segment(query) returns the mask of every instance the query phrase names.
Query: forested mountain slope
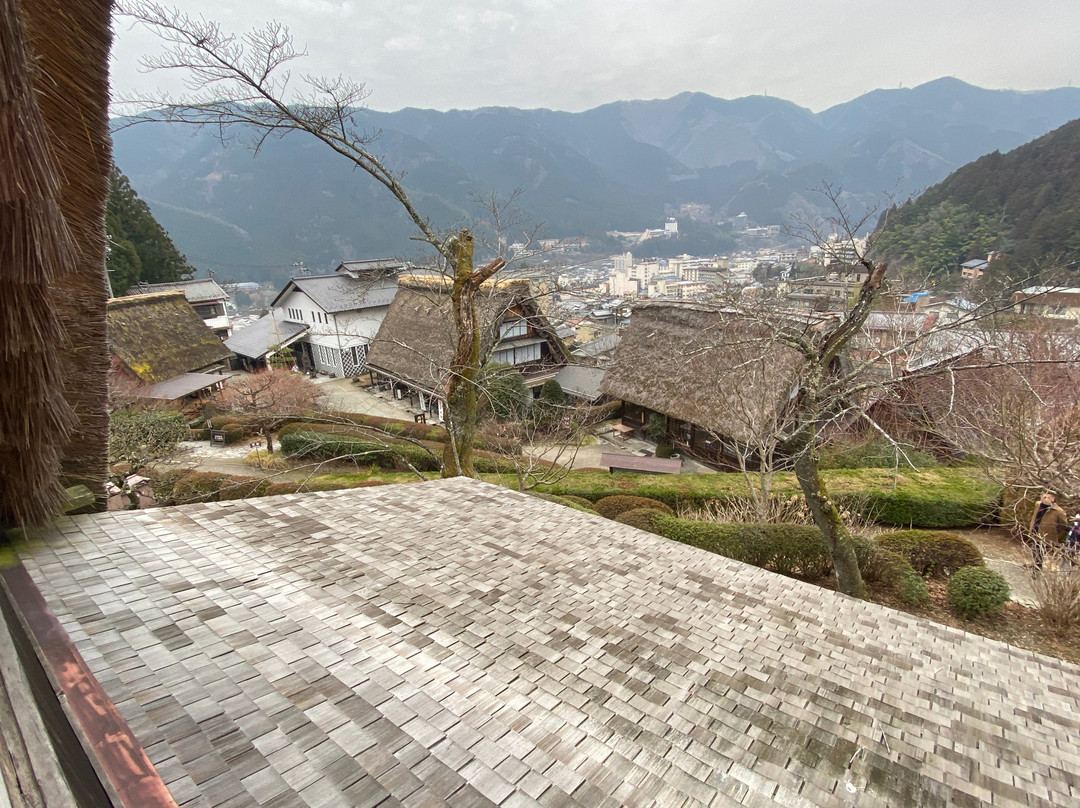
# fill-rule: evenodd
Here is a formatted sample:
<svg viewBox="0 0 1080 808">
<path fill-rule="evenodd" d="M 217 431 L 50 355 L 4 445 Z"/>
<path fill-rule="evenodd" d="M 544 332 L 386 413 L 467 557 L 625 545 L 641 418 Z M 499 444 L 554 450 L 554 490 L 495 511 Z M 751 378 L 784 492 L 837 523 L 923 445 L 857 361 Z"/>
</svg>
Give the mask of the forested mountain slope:
<svg viewBox="0 0 1080 808">
<path fill-rule="evenodd" d="M 892 212 L 875 246 L 883 257 L 915 273 L 939 277 L 955 270 L 962 261 L 973 258 L 984 258 L 991 249 L 1007 251 L 1012 270 L 1075 260 L 1080 252 L 1080 119 L 1067 124 L 1042 137 L 1005 154 L 995 151 L 961 168 L 923 194 Z"/>
</svg>

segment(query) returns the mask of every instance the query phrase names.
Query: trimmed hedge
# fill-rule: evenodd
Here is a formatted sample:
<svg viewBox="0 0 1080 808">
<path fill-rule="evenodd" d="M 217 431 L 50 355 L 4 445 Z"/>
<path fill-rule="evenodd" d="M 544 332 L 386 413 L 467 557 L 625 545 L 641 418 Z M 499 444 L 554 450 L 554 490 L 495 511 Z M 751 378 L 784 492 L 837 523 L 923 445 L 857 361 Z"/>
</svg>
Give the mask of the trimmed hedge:
<svg viewBox="0 0 1080 808">
<path fill-rule="evenodd" d="M 966 567 L 957 571 L 949 580 L 947 587 L 947 595 L 950 606 L 961 617 L 971 620 L 1000 611 L 1011 595 L 1008 584 L 1002 575 L 986 567 Z"/>
<path fill-rule="evenodd" d="M 653 526 L 653 520 L 657 515 L 663 513 L 653 508 L 639 508 L 623 512 L 616 517 L 614 521 L 648 532 L 657 533 Z"/>
<path fill-rule="evenodd" d="M 649 498 L 633 496 L 614 495 L 600 499 L 593 506 L 596 512 L 608 519 L 614 519 L 620 514 L 633 509 L 650 508 L 663 512 L 669 515 L 674 515 L 673 509 L 661 501 Z"/>
<path fill-rule="evenodd" d="M 987 497 L 977 487 L 967 491 L 904 490 L 888 491 L 867 491 L 852 495 L 841 495 L 834 498 L 838 503 L 851 509 L 860 511 L 864 516 L 881 524 L 893 526 L 933 529 L 973 527 L 992 519 L 996 509 L 996 495 L 992 498 Z"/>
<path fill-rule="evenodd" d="M 595 515 L 597 512 L 592 508 L 591 503 L 583 505 L 575 498 L 572 499 L 555 495 L 540 493 L 532 493 L 531 495 L 543 500 L 564 506 L 576 510 L 588 513 Z"/>
<path fill-rule="evenodd" d="M 693 521 L 659 513 L 651 519 L 649 530 L 667 538 L 786 575 L 799 572 L 808 577 L 819 577 L 831 570 L 831 554 L 819 530 L 810 526 L 786 524 L 736 524 Z"/>
<path fill-rule="evenodd" d="M 336 427 L 315 429 L 307 428 L 278 433 L 281 451 L 290 458 L 350 458 L 393 470 L 408 470 L 407 462 L 420 471 L 438 471 L 441 467 L 441 446 L 426 447 L 407 442 L 388 439 L 376 440 L 347 432 L 348 428 Z"/>
<path fill-rule="evenodd" d="M 875 589 L 882 589 L 895 595 L 903 604 L 916 606 L 929 603 L 929 595 L 924 581 L 904 556 L 892 550 L 887 549 L 874 541 L 860 536 L 854 536 L 854 548 L 860 571 L 865 583 Z"/>
<path fill-rule="evenodd" d="M 572 495 L 562 495 L 561 499 L 567 501 L 594 512 L 596 512 L 595 506 L 593 502 L 585 498 Z"/>
<path fill-rule="evenodd" d="M 206 472 L 190 471 L 174 481 L 169 497 L 171 503 L 176 504 L 195 502 L 214 502 L 219 501 L 222 488 L 242 482 L 246 479 L 215 472 Z"/>
<path fill-rule="evenodd" d="M 906 528 L 956 528 L 973 526 L 993 518 L 1001 491 L 968 469 L 939 468 L 925 471 L 901 473 L 897 479 L 890 471 L 879 469 L 837 470 L 822 472 L 833 499 L 839 505 L 883 524 Z M 746 487 L 741 475 L 733 473 L 664 475 L 612 474 L 601 471 L 575 470 L 557 483 L 542 488 L 549 493 L 580 496 L 595 501 L 611 495 L 641 496 L 659 500 L 676 510 L 682 506 L 700 506 L 711 501 L 744 498 Z M 780 473 L 774 479 L 774 494 L 787 497 L 801 492 L 792 474 Z"/>
<path fill-rule="evenodd" d="M 407 437 L 415 440 L 445 442 L 449 439 L 445 427 L 358 413 L 328 412 L 321 415 L 313 415 L 309 417 L 290 419 L 290 422 L 282 427 L 279 433 L 304 429 L 327 427 L 345 427 L 354 426 L 371 428 L 383 434 Z"/>
<path fill-rule="evenodd" d="M 879 546 L 902 555 L 919 575 L 937 578 L 947 578 L 960 569 L 966 567 L 984 566 L 984 560 L 977 546 L 968 540 L 954 533 L 930 530 L 902 530 L 882 534 L 877 539 Z"/>
</svg>

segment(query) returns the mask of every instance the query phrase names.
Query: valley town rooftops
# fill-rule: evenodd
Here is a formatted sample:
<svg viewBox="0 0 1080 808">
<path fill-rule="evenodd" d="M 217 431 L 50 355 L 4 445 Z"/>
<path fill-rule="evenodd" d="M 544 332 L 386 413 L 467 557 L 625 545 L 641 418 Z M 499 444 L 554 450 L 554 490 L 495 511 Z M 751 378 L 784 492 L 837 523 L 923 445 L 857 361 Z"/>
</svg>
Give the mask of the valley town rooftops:
<svg viewBox="0 0 1080 808">
<path fill-rule="evenodd" d="M 452 806 L 1075 805 L 1080 798 L 1080 668 L 751 567 L 604 519 L 484 483 L 460 479 L 76 517 L 63 521 L 25 563 L 30 576 L 179 804 L 195 806 Z"/>
</svg>

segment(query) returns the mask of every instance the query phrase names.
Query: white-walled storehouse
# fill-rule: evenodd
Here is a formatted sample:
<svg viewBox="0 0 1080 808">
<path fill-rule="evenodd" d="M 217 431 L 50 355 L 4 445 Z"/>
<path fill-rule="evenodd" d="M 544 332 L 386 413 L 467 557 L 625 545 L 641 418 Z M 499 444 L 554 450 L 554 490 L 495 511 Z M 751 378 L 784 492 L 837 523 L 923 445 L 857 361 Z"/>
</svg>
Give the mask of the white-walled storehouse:
<svg viewBox="0 0 1080 808">
<path fill-rule="evenodd" d="M 343 263 L 333 274 L 292 278 L 271 304 L 284 321 L 307 326 L 307 331 L 293 346 L 304 367 L 341 377 L 354 376 L 366 371 L 367 352 L 397 291 L 396 271 L 401 265 L 383 261 Z"/>
</svg>

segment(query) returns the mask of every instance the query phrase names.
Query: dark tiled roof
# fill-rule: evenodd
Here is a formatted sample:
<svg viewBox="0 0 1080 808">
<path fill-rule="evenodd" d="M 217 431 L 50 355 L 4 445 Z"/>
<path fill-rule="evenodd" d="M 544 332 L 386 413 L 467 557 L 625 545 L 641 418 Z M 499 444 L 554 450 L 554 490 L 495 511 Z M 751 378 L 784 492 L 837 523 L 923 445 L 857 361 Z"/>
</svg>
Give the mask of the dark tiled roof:
<svg viewBox="0 0 1080 808">
<path fill-rule="evenodd" d="M 286 346 L 309 329 L 308 325 L 286 320 L 284 312 L 279 309 L 274 309 L 264 316 L 240 329 L 234 330 L 232 336 L 225 340 L 225 345 L 237 355 L 255 359 L 262 358 L 274 345 Z"/>
<path fill-rule="evenodd" d="M 472 480 L 460 479 L 79 517 L 62 522 L 26 563 L 31 575 L 180 803 L 204 806 L 545 805 L 583 806 L 888 805 L 1075 805 L 1080 797 L 1080 668 L 779 576 L 584 513 Z"/>
<path fill-rule="evenodd" d="M 168 291 L 183 291 L 188 302 L 192 304 L 228 300 L 228 295 L 215 280 L 209 278 L 168 283 L 142 284 L 129 290 L 129 294 L 144 294 Z"/>
<path fill-rule="evenodd" d="M 137 397 L 168 401 L 174 401 L 221 383 L 225 381 L 227 377 L 219 374 L 187 373 L 171 379 L 152 385 L 140 388 L 136 392 Z"/>
<path fill-rule="evenodd" d="M 600 387 L 606 373 L 604 369 L 590 366 L 578 365 L 571 365 L 563 366 L 556 375 L 555 379 L 566 393 L 591 401 L 600 397 Z"/>
<path fill-rule="evenodd" d="M 293 278 L 273 302 L 274 307 L 294 287 L 305 294 L 326 313 L 337 313 L 375 307 L 388 306 L 392 301 L 397 291 L 397 278 L 379 276 L 355 277 L 343 272 L 326 275 Z"/>
<path fill-rule="evenodd" d="M 601 334 L 589 342 L 581 344 L 573 349 L 572 353 L 580 356 L 597 357 L 603 354 L 613 352 L 618 346 L 621 339 L 620 335 L 613 333 Z"/>
</svg>

